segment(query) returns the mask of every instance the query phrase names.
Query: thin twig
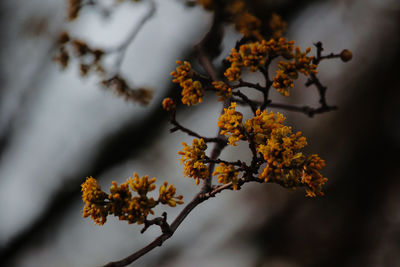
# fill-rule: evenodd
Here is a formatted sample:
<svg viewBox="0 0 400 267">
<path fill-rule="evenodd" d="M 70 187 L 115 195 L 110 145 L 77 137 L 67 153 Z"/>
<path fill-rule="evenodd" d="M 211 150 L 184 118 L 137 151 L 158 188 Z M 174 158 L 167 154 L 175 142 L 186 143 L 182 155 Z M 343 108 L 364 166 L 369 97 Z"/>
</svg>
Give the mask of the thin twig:
<svg viewBox="0 0 400 267">
<path fill-rule="evenodd" d="M 212 174 L 215 164 L 213 161 L 208 164 L 208 168 L 210 175 L 204 182 L 200 192 L 196 194 L 192 201 L 188 203 L 172 223 L 169 227 L 169 231 L 162 234 L 149 244 L 131 255 L 119 261 L 109 263 L 104 266 L 111 267 L 126 266 L 155 248 L 155 247 L 160 246 L 173 235 L 176 230 L 183 221 L 195 207 L 207 199 L 212 196 L 205 197 L 204 194 L 212 189 L 211 184 Z M 218 80 L 218 76 L 210 60 L 204 51 L 202 46 L 204 41 L 210 33 L 209 32 L 206 36 L 195 48 L 197 50 L 200 62 L 207 73 L 214 81 Z M 228 143 L 226 142 L 216 142 L 210 156 L 210 159 L 217 159 L 225 145 Z M 221 135 L 221 131 L 219 128 L 217 138 L 223 139 L 225 137 Z M 229 106 L 230 100 L 229 99 L 224 102 L 224 107 Z M 212 29 L 217 28 L 213 24 Z M 218 20 L 214 20 L 215 24 Z M 223 108 L 221 112 L 225 112 Z"/>
<path fill-rule="evenodd" d="M 145 24 L 155 13 L 156 9 L 156 5 L 154 1 L 155 0 L 149 0 L 150 9 L 147 12 L 135 26 L 123 42 L 115 48 L 109 49 L 106 52 L 109 54 L 117 53 L 117 57 L 114 64 L 115 72 L 117 73 L 119 72 L 124 58 L 128 47 L 133 41 L 136 37 Z"/>
<path fill-rule="evenodd" d="M 242 87 L 247 87 L 255 89 L 261 92 L 264 92 L 266 88 L 261 86 L 259 83 L 255 84 L 254 83 L 246 82 L 241 79 L 239 79 L 239 84 L 234 85 L 230 86 L 233 90 L 234 89 Z"/>
<path fill-rule="evenodd" d="M 251 109 L 254 115 L 255 113 L 256 115 L 257 105 L 253 102 L 255 101 L 250 100 L 245 94 L 241 93 L 241 91 L 234 91 L 236 92 L 232 92 L 232 94 L 241 98 Z"/>
<path fill-rule="evenodd" d="M 271 102 L 266 105 L 266 106 L 271 108 L 275 108 L 290 111 L 299 112 L 304 114 L 312 118 L 315 114 L 319 114 L 327 112 L 338 109 L 337 106 L 328 106 L 316 108 L 314 108 L 307 106 L 298 106 L 281 103 L 277 103 Z M 236 98 L 232 98 L 232 102 L 236 102 L 236 103 L 244 105 L 248 105 L 248 102 L 241 99 Z M 258 101 L 251 100 L 251 102 L 255 103 L 258 105 L 262 105 L 261 101 L 256 102 Z"/>
<path fill-rule="evenodd" d="M 125 258 L 119 261 L 111 262 L 105 265 L 104 267 L 120 267 L 128 265 L 155 248 L 162 245 L 165 241 L 171 237 L 179 226 L 190 213 L 194 208 L 206 200 L 225 190 L 229 189 L 233 189 L 233 183 L 231 182 L 226 184 L 216 187 L 209 191 L 204 193 L 200 192 L 189 202 L 176 218 L 170 225 L 170 231 L 162 234 L 149 244 L 136 252 Z M 238 182 L 239 187 L 238 188 L 246 182 L 257 182 L 261 183 L 265 180 L 254 177 L 250 180 L 251 179 L 240 178 Z"/>
<path fill-rule="evenodd" d="M 207 36 L 211 35 L 210 31 L 206 36 L 200 43 L 195 46 L 195 48 L 198 54 L 199 61 L 202 66 L 206 72 L 211 78 L 214 82 L 218 80 L 218 75 L 210 59 L 205 52 L 203 48 L 205 40 L 207 40 Z M 212 185 L 212 173 L 215 166 L 215 162 L 208 163 L 209 177 L 204 180 L 201 192 L 206 192 L 210 190 Z M 227 142 L 219 142 L 215 143 L 210 156 L 211 159 L 216 159 L 220 154 L 222 150 L 227 144 Z M 230 104 L 230 99 L 226 99 L 224 103 L 223 107 L 221 111 L 221 115 L 223 113 L 225 108 L 227 108 Z M 210 30 L 218 30 L 218 27 L 214 24 L 219 22 L 214 17 L 213 25 Z M 217 137 L 216 138 L 220 139 L 225 137 L 221 133 L 221 129 L 218 129 Z"/>
<path fill-rule="evenodd" d="M 202 136 L 191 130 L 181 125 L 176 119 L 175 113 L 174 111 L 169 122 L 174 125 L 175 125 L 175 127 L 170 129 L 170 131 L 171 133 L 179 130 L 186 133 L 191 136 L 196 137 L 200 139 L 203 139 L 205 143 L 213 142 L 217 143 L 219 142 L 223 143 L 227 141 L 223 138 L 217 137 L 206 137 Z"/>
</svg>

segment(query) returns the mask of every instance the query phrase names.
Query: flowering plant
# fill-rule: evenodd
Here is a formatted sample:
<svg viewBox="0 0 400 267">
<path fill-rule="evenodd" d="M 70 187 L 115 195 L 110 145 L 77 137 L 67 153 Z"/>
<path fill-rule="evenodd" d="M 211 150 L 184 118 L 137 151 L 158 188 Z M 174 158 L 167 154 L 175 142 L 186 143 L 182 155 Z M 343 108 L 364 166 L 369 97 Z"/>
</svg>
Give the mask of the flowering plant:
<svg viewBox="0 0 400 267">
<path fill-rule="evenodd" d="M 289 189 L 304 188 L 306 197 L 324 196 L 323 187 L 327 180 L 321 172 L 326 162 L 316 154 L 307 154 L 303 151 L 308 142 L 300 131 L 294 131 L 291 126 L 285 125 L 285 115 L 269 110 L 273 108 L 303 113 L 309 117 L 337 109 L 327 104 L 326 89 L 317 76 L 319 63 L 326 59 L 339 58 L 346 63 L 352 56 L 351 51 L 345 50 L 338 54 L 332 53 L 324 56 L 322 42 L 315 43 L 316 55 L 311 57 L 311 47 L 303 50 L 292 41 L 282 37 L 287 25 L 277 14 L 271 14 L 266 25 L 258 18 L 249 12 L 243 0 L 227 1 L 198 0 L 191 2 L 202 6 L 215 14 L 213 24 L 209 32 L 195 48 L 204 73 L 194 69 L 189 61 L 176 61 L 177 67 L 171 74 L 173 78 L 172 82 L 180 86 L 181 99 L 165 98 L 162 103 L 163 109 L 170 114 L 171 132 L 180 131 L 193 137 L 192 144 L 182 143 L 183 149 L 178 154 L 184 167 L 184 176 L 194 179 L 196 184 L 201 185 L 201 189 L 183 209 L 173 222 L 168 223 L 165 211 L 161 216 L 155 216 L 153 208 L 160 204 L 174 207 L 184 204 L 182 195 L 177 195 L 175 187 L 165 182 L 159 187 L 157 198 L 147 195 L 156 189 L 156 178 L 140 177 L 137 173 L 119 186 L 114 181 L 108 193 L 102 191 L 96 180 L 89 176 L 82 185 L 82 197 L 85 204 L 83 216 L 92 218 L 96 224 L 104 224 L 108 215 L 113 215 L 122 220 L 144 226 L 141 232 L 145 232 L 151 225 L 158 225 L 163 233 L 146 247 L 119 261 L 111 262 L 106 266 L 124 266 L 134 261 L 170 238 L 182 222 L 195 207 L 225 190 L 239 190 L 246 184 L 251 182 L 264 183 L 275 183 Z M 209 92 L 215 93 L 224 107 L 216 124 L 219 130 L 217 136 L 209 137 L 203 136 L 181 125 L 176 118 L 177 106 L 181 103 L 188 106 L 197 105 L 203 103 L 204 95 Z M 92 70 L 106 77 L 107 72 L 100 62 L 109 53 L 123 53 L 126 43 L 111 51 L 90 48 L 85 42 L 71 38 L 67 33 L 63 33 L 59 40 L 59 52 L 55 59 L 65 68 L 69 63 L 71 51 L 79 59 L 82 75 L 86 75 Z M 274 89 L 287 98 L 294 88 L 294 82 L 302 75 L 307 79 L 306 86 L 315 86 L 319 94 L 319 106 L 315 108 L 306 106 L 296 106 L 274 102 L 270 99 L 269 92 Z M 218 53 L 208 48 L 210 42 L 219 41 L 221 25 L 226 22 L 233 23 L 237 31 L 241 33 L 242 37 L 224 60 L 222 70 L 217 70 L 211 61 Z M 151 91 L 143 88 L 132 88 L 118 73 L 102 80 L 102 84 L 128 99 L 146 105 L 151 100 Z M 246 143 L 251 153 L 251 161 L 247 162 L 240 158 L 235 161 L 228 161 L 220 157 L 222 150 L 228 146 L 236 147 L 240 141 Z M 75 19 L 86 2 L 82 0 L 69 0 L 69 18 Z M 262 73 L 265 82 L 262 84 L 244 80 L 242 73 L 246 71 Z M 263 99 L 252 99 L 240 89 L 245 87 L 260 92 Z M 240 111 L 247 107 L 251 109 L 251 116 L 246 119 Z M 154 13 L 154 2 L 150 0 L 151 8 L 141 25 Z M 275 62 L 277 68 L 273 77 L 270 77 L 270 69 Z M 208 156 L 206 150 L 210 144 L 214 145 Z M 82 61 L 89 55 L 92 61 Z M 88 1 L 95 6 L 97 1 Z"/>
</svg>

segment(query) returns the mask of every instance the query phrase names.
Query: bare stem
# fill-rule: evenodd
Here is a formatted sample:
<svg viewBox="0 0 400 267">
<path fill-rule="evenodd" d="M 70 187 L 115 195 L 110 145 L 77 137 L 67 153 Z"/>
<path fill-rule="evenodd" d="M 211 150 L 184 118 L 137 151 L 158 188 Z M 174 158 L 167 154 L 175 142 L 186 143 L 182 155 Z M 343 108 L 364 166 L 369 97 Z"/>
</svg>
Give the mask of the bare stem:
<svg viewBox="0 0 400 267">
<path fill-rule="evenodd" d="M 107 53 L 111 54 L 113 53 L 117 53 L 117 57 L 114 64 L 115 72 L 117 73 L 119 72 L 124 58 L 128 47 L 133 41 L 136 37 L 145 24 L 154 14 L 156 10 L 156 5 L 154 1 L 155 0 L 149 0 L 149 3 L 150 7 L 147 12 L 135 26 L 131 31 L 126 38 L 121 44 L 114 48 L 108 50 Z"/>
<path fill-rule="evenodd" d="M 204 140 L 207 143 L 212 142 L 219 143 L 217 142 L 225 143 L 227 143 L 226 142 L 225 138 L 217 137 L 206 137 L 202 136 L 195 132 L 181 125 L 176 119 L 175 112 L 172 113 L 170 121 L 171 124 L 175 125 L 175 127 L 170 129 L 170 131 L 171 133 L 179 130 L 188 134 L 189 135 L 200 139 L 200 138 Z"/>
<path fill-rule="evenodd" d="M 319 114 L 327 112 L 334 110 L 338 110 L 336 106 L 322 106 L 318 108 L 314 108 L 307 106 L 299 106 L 291 105 L 283 103 L 277 103 L 271 102 L 266 105 L 266 107 L 267 107 L 280 109 L 290 111 L 299 112 L 304 114 L 312 118 L 315 114 Z M 248 101 L 244 101 L 243 99 L 236 98 L 232 98 L 232 102 L 236 102 L 239 104 L 245 105 L 249 105 Z M 251 100 L 251 102 L 255 103 L 258 105 L 262 105 L 262 103 L 258 101 Z"/>
<path fill-rule="evenodd" d="M 233 189 L 233 184 L 232 182 L 213 188 L 208 192 L 205 193 L 199 192 L 185 207 L 172 223 L 171 223 L 169 227 L 170 231 L 164 233 L 159 236 L 153 241 L 146 246 L 136 252 L 125 258 L 119 261 L 111 262 L 105 265 L 104 267 L 120 267 L 125 266 L 133 262 L 142 256 L 146 254 L 158 246 L 161 246 L 165 241 L 171 237 L 179 226 L 195 207 L 211 197 L 215 197 L 216 194 L 228 189 Z M 239 179 L 238 184 L 240 186 L 247 182 L 257 182 L 261 183 L 265 181 L 256 177 L 252 177 L 252 179 L 244 178 Z"/>
</svg>

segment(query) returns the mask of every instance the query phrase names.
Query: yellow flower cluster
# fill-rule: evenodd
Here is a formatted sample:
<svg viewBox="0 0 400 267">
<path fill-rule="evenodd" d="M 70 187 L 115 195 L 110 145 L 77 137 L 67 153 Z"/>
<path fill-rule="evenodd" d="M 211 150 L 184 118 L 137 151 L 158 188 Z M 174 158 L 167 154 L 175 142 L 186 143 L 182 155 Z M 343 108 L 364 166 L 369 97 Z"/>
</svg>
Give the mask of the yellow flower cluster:
<svg viewBox="0 0 400 267">
<path fill-rule="evenodd" d="M 257 71 L 259 68 L 264 66 L 268 58 L 271 59 L 278 56 L 282 56 L 286 58 L 291 58 L 294 45 L 294 41 L 289 41 L 284 38 L 279 38 L 278 40 L 272 39 L 268 41 L 264 40 L 241 45 L 238 52 L 234 47 L 232 50 L 230 55 L 225 59 L 231 63 L 230 67 L 226 70 L 224 74 L 226 78 L 230 81 L 235 81 L 239 79 L 241 75 L 241 67 L 248 67 L 252 73 L 253 72 Z"/>
<path fill-rule="evenodd" d="M 283 34 L 287 27 L 287 25 L 285 21 L 283 21 L 281 17 L 275 13 L 273 13 L 270 19 L 269 23 L 269 27 L 271 31 L 272 35 L 272 37 L 276 39 L 280 38 Z"/>
<path fill-rule="evenodd" d="M 308 188 L 306 190 L 307 196 L 311 197 L 315 197 L 317 195 L 322 196 L 323 194 L 322 189 L 322 185 L 325 184 L 328 179 L 322 176 L 319 170 L 326 166 L 325 161 L 321 159 L 318 155 L 314 154 L 315 155 L 312 155 L 307 159 L 303 169 L 302 176 L 302 183 L 303 183 L 307 184 Z"/>
<path fill-rule="evenodd" d="M 217 166 L 215 171 L 214 171 L 213 175 L 218 175 L 217 178 L 219 183 L 226 184 L 230 182 L 232 182 L 233 188 L 233 190 L 237 190 L 238 176 L 239 171 L 235 171 L 235 170 L 234 166 L 230 165 L 227 165 L 223 163 L 220 163 L 219 166 Z"/>
<path fill-rule="evenodd" d="M 294 188 L 297 186 L 306 186 L 307 196 L 311 196 L 322 195 L 321 187 L 328 180 L 323 177 L 319 171 L 326 163 L 316 155 L 307 158 L 301 151 L 307 144 L 306 138 L 302 136 L 301 132 L 293 133 L 291 127 L 283 125 L 285 118 L 283 114 L 257 110 L 255 116 L 242 124 L 242 115 L 235 110 L 237 103 L 232 103 L 221 116 L 218 125 L 222 130 L 221 133 L 226 135 L 231 134 L 228 141 L 232 145 L 236 145 L 237 141 L 247 139 L 243 136 L 252 136 L 257 152 L 262 155 L 266 165 L 259 177 L 267 182 L 273 182 L 289 188 Z M 219 174 L 218 180 L 222 183 L 237 181 L 237 174 L 232 173 L 234 170 L 233 166 L 227 166 L 222 163 L 214 174 Z"/>
<path fill-rule="evenodd" d="M 244 1 L 240 0 L 236 0 L 231 2 L 230 4 L 226 6 L 226 13 L 230 15 L 231 19 L 235 26 L 235 29 L 246 37 L 255 37 L 258 39 L 263 39 L 259 31 L 261 25 L 261 21 L 253 15 L 248 12 L 245 5 Z"/>
<path fill-rule="evenodd" d="M 85 204 L 83 212 L 83 217 L 87 217 L 91 216 L 95 223 L 101 225 L 106 222 L 106 218 L 108 214 L 108 210 L 104 206 L 104 202 L 108 195 L 102 191 L 96 179 L 92 177 L 88 177 L 86 181 L 81 185 L 82 189 L 82 198 Z"/>
<path fill-rule="evenodd" d="M 229 85 L 224 82 L 220 81 L 215 81 L 211 83 L 217 91 L 217 95 L 219 96 L 218 101 L 223 101 L 228 98 L 232 97 L 232 90 L 229 86 Z"/>
<path fill-rule="evenodd" d="M 295 134 L 291 134 L 292 131 L 290 127 L 284 126 L 280 128 L 276 128 L 271 132 L 270 137 L 265 144 L 260 144 L 258 147 L 258 151 L 263 155 L 264 159 L 267 163 L 267 165 L 259 178 L 265 179 L 266 183 L 270 179 L 279 180 L 284 179 L 286 184 L 291 180 L 297 180 L 296 176 L 291 176 L 290 170 L 295 170 L 292 168 L 298 168 L 304 161 L 304 157 L 300 150 L 302 148 L 307 145 L 306 138 L 302 136 L 300 131 Z"/>
<path fill-rule="evenodd" d="M 318 65 L 312 64 L 313 56 L 309 57 L 307 55 L 311 50 L 310 46 L 306 50 L 306 52 L 301 52 L 300 48 L 296 46 L 296 51 L 294 55 L 294 61 L 288 62 L 279 62 L 278 67 L 291 77 L 291 78 L 296 79 L 298 76 L 298 72 L 302 73 L 307 76 L 311 73 L 315 74 L 317 73 L 316 69 Z"/>
<path fill-rule="evenodd" d="M 169 98 L 165 98 L 162 103 L 162 106 L 165 111 L 170 111 L 175 110 L 176 106 L 174 101 L 171 98 L 167 97 Z"/>
<path fill-rule="evenodd" d="M 181 195 L 175 197 L 176 191 L 176 189 L 172 184 L 168 186 L 168 182 L 164 182 L 164 184 L 160 187 L 159 194 L 159 200 L 162 204 L 166 204 L 172 207 L 174 207 L 178 204 L 183 204 L 183 200 L 182 202 L 183 196 Z"/>
<path fill-rule="evenodd" d="M 240 13 L 234 18 L 235 28 L 236 30 L 241 33 L 246 37 L 254 36 L 255 37 L 259 39 L 261 39 L 262 38 L 260 33 L 259 32 L 260 27 L 261 25 L 261 21 L 253 15 L 248 12 L 242 12 L 244 13 Z"/>
<path fill-rule="evenodd" d="M 276 75 L 273 79 L 273 83 L 272 85 L 278 92 L 284 96 L 289 96 L 289 89 L 294 87 L 294 84 L 293 79 L 292 79 L 282 70 L 278 70 L 276 71 Z"/>
<path fill-rule="evenodd" d="M 258 115 L 257 121 L 262 121 L 262 127 L 258 126 L 254 127 L 255 123 L 250 123 L 246 122 L 246 128 L 250 131 L 258 133 L 258 141 L 264 139 L 264 143 L 257 143 L 257 151 L 262 154 L 264 159 L 267 164 L 259 177 L 267 182 L 275 182 L 285 187 L 292 188 L 302 185 L 307 186 L 306 190 L 307 196 L 311 196 L 322 195 L 321 187 L 328 180 L 322 176 L 319 171 L 324 165 L 324 161 L 320 159 L 316 154 L 307 159 L 301 151 L 307 144 L 306 138 L 299 132 L 293 134 L 291 127 L 285 126 L 281 123 L 286 119 L 281 115 L 275 117 L 271 111 L 268 115 L 267 111 L 261 112 L 257 111 Z"/>
<path fill-rule="evenodd" d="M 238 52 L 234 47 L 231 53 L 226 59 L 231 63 L 231 66 L 226 70 L 224 74 L 226 78 L 230 81 L 234 81 L 239 79 L 241 74 L 241 67 L 246 67 L 250 68 L 250 71 L 253 72 L 257 71 L 259 67 L 263 66 L 266 60 L 268 49 L 267 44 L 266 46 L 266 41 L 263 40 L 262 42 L 257 42 L 241 45 Z"/>
<path fill-rule="evenodd" d="M 184 175 L 192 178 L 196 180 L 197 186 L 200 182 L 200 179 L 206 179 L 209 175 L 209 171 L 205 163 L 205 151 L 207 148 L 207 146 L 202 138 L 200 139 L 193 139 L 192 146 L 187 145 L 184 141 L 182 144 L 184 147 L 183 151 L 179 151 L 178 154 L 183 156 L 181 158 L 181 163 L 185 163 L 184 171 Z"/>
<path fill-rule="evenodd" d="M 119 185 L 114 181 L 110 189 L 110 194 L 103 192 L 95 179 L 89 176 L 82 185 L 82 197 L 85 204 L 83 213 L 83 217 L 91 216 L 95 223 L 101 225 L 105 223 L 107 215 L 113 215 L 117 217 L 121 220 L 126 220 L 129 224 L 134 223 L 141 224 L 145 222 L 149 214 L 154 214 L 153 208 L 160 203 L 173 207 L 177 204 L 183 204 L 181 195 L 175 197 L 176 190 L 172 184 L 167 188 L 168 183 L 164 183 L 160 188 L 159 198 L 156 200 L 152 197 L 148 197 L 147 194 L 156 188 L 155 182 L 157 178 L 150 178 L 146 176 L 140 178 L 137 173 L 134 173 L 134 178 L 129 178 L 126 182 Z M 136 192 L 137 195 L 132 196 L 132 192 Z"/>
<path fill-rule="evenodd" d="M 236 146 L 238 141 L 241 140 L 245 140 L 245 138 L 243 132 L 243 127 L 242 123 L 243 115 L 235 110 L 236 106 L 236 102 L 232 102 L 230 106 L 229 107 L 224 109 L 224 112 L 220 117 L 218 121 L 218 126 L 221 130 L 221 134 L 228 136 L 229 136 L 228 141 L 229 145 Z"/>
<path fill-rule="evenodd" d="M 110 205 L 110 214 L 113 214 L 121 220 L 127 220 L 129 224 L 134 223 L 140 224 L 144 223 L 149 214 L 154 214 L 153 208 L 157 205 L 157 202 L 152 198 L 147 197 L 147 193 L 154 190 L 156 186 L 152 183 L 156 181 L 155 177 L 149 180 L 147 175 L 141 178 L 134 172 L 134 179 L 130 178 L 124 183 L 119 186 L 114 180 L 110 189 L 109 200 L 114 205 Z M 138 193 L 140 195 L 132 197 L 129 187 L 133 191 Z"/>
<path fill-rule="evenodd" d="M 190 63 L 185 61 L 183 64 L 181 61 L 176 61 L 177 65 L 180 65 L 176 69 L 176 71 L 171 72 L 171 75 L 174 76 L 173 82 L 179 84 L 182 88 L 182 103 L 188 105 L 188 106 L 197 104 L 202 102 L 204 94 L 202 89 L 202 85 L 198 80 L 193 81 L 192 77 L 193 75 Z"/>
<path fill-rule="evenodd" d="M 270 57 L 273 58 L 280 56 L 285 57 L 283 58 L 289 59 L 293 57 L 293 53 L 295 41 L 289 41 L 285 38 L 280 38 L 276 40 L 274 39 L 270 39 L 267 43 Z"/>
<path fill-rule="evenodd" d="M 274 114 L 271 110 L 269 113 L 265 110 L 262 112 L 258 109 L 255 116 L 246 121 L 244 126 L 246 131 L 254 137 L 254 141 L 257 145 L 265 143 L 269 138 L 272 131 L 277 128 L 280 128 L 285 118 L 281 113 Z"/>
<path fill-rule="evenodd" d="M 300 48 L 296 46 L 296 50 L 293 56 L 295 60 L 288 62 L 284 62 L 282 61 L 277 64 L 279 68 L 276 72 L 276 76 L 274 77 L 272 86 L 277 89 L 278 92 L 285 96 L 289 96 L 289 89 L 294 87 L 293 79 L 294 80 L 298 78 L 298 72 L 303 73 L 306 77 L 310 74 L 317 74 L 317 65 L 312 64 L 313 56 L 310 57 L 306 55 L 311 51 L 311 48 L 307 48 L 305 52 L 301 52 Z"/>
</svg>

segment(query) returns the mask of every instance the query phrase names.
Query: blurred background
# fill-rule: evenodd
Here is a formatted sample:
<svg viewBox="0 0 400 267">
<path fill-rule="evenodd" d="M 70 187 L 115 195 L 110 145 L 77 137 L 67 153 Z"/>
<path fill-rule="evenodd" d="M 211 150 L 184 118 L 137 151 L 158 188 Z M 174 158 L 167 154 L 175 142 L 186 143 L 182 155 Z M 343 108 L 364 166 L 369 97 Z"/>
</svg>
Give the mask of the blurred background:
<svg viewBox="0 0 400 267">
<path fill-rule="evenodd" d="M 190 143 L 192 139 L 180 133 L 169 134 L 168 116 L 161 109 L 161 99 L 177 92 L 169 75 L 178 59 L 191 59 L 194 45 L 198 43 L 210 28 L 212 14 L 199 7 L 190 7 L 178 0 L 157 0 L 155 13 L 128 48 L 121 70 L 129 82 L 154 89 L 154 98 L 147 107 L 128 102 L 101 88 L 97 75 L 82 78 L 74 61 L 64 72 L 53 62 L 58 34 L 64 30 L 96 47 L 112 47 L 120 43 L 149 9 L 148 3 L 123 3 L 106 15 L 101 9 L 84 8 L 76 22 L 66 23 L 67 1 L 37 0 L 1 0 L 0 5 L 1 38 L 0 61 L 0 266 L 97 266 L 125 257 L 153 240 L 160 233 L 156 226 L 141 236 L 140 227 L 110 218 L 104 226 L 95 226 L 91 220 L 82 218 L 80 187 L 86 176 L 95 176 L 106 191 L 113 180 L 121 183 L 134 172 L 157 177 L 159 186 L 165 180 L 175 185 L 188 203 L 198 189 L 192 179 L 184 178 L 178 156 L 182 141 Z M 323 198 L 305 198 L 303 189 L 292 192 L 275 185 L 248 184 L 237 192 L 226 191 L 196 208 L 182 224 L 171 239 L 136 262 L 133 266 L 262 266 L 275 267 L 320 266 L 400 266 L 400 83 L 398 78 L 400 38 L 400 2 L 396 0 L 260 0 L 248 2 L 258 15 L 274 11 L 288 22 L 287 37 L 304 48 L 321 40 L 327 53 L 350 49 L 354 59 L 346 64 L 337 59 L 321 62 L 319 69 L 321 82 L 328 87 L 327 99 L 329 104 L 339 106 L 338 110 L 309 118 L 303 114 L 283 111 L 288 123 L 308 137 L 308 153 L 317 153 L 328 162 L 323 174 L 329 178 Z M 199 106 L 178 108 L 178 119 L 182 124 L 208 137 L 217 132 L 216 123 L 221 106 L 211 94 Z M 299 79 L 289 100 L 273 91 L 272 98 L 277 101 L 318 106 L 318 95 L 315 89 L 303 87 L 305 80 Z M 224 27 L 223 53 L 214 61 L 218 66 L 239 37 L 230 24 Z M 223 158 L 235 160 L 249 156 L 245 146 L 224 150 Z M 179 207 L 166 209 L 170 221 L 180 212 Z M 257 74 L 247 78 L 258 80 Z"/>
</svg>

